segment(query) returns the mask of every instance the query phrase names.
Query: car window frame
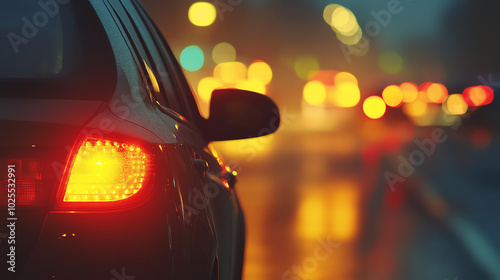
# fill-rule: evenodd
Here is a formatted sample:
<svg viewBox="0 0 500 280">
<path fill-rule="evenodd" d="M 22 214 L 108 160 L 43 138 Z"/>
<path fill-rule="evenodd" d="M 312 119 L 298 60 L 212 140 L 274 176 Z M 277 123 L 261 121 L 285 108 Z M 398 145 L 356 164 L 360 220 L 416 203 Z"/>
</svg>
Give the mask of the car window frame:
<svg viewBox="0 0 500 280">
<path fill-rule="evenodd" d="M 117 26 L 122 33 L 122 37 L 128 46 L 131 54 L 135 61 L 136 67 L 138 71 L 144 80 L 152 97 L 154 99 L 152 103 L 163 107 L 170 108 L 170 104 L 168 99 L 164 93 L 165 89 L 162 81 L 157 78 L 159 76 L 157 67 L 151 55 L 145 45 L 143 39 L 136 28 L 135 23 L 125 9 L 121 2 L 114 3 L 109 0 L 105 2 L 105 3 Z M 158 85 L 159 92 L 155 92 L 152 77 Z M 151 73 L 153 77 L 150 76 Z"/>
<path fill-rule="evenodd" d="M 184 99 L 178 93 L 175 80 L 175 75 L 164 58 L 161 49 L 158 45 L 150 26 L 145 20 L 140 10 L 131 0 L 122 0 L 121 2 L 124 8 L 129 15 L 132 22 L 133 20 L 134 26 L 139 30 L 136 30 L 142 39 L 142 41 L 148 52 L 151 56 L 151 61 L 156 65 L 157 71 L 163 83 L 165 92 L 164 93 L 170 104 L 170 108 L 182 116 L 187 117 L 189 120 L 190 115 L 187 104 L 186 104 Z M 159 66 L 164 69 L 166 75 L 162 75 L 162 71 L 159 71 Z"/>
<path fill-rule="evenodd" d="M 140 16 L 147 27 L 152 37 L 164 60 L 166 65 L 170 70 L 176 81 L 178 91 L 174 93 L 178 95 L 184 102 L 190 118 L 196 125 L 200 125 L 202 118 L 192 91 L 184 75 L 184 74 L 163 35 L 159 30 L 157 26 L 148 13 L 140 1 L 133 0 L 129 0 L 136 8 Z"/>
</svg>

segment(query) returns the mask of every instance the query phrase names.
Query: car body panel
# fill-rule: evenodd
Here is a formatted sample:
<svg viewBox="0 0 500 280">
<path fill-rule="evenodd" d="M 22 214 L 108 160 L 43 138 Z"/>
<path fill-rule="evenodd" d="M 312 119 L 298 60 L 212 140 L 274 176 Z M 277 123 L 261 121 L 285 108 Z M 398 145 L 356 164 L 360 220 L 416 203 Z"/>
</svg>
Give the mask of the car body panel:
<svg viewBox="0 0 500 280">
<path fill-rule="evenodd" d="M 110 9 L 122 2 L 89 0 L 106 32 L 116 61 L 116 86 L 111 98 L 101 101 L 1 98 L 0 128 L 10 134 L 0 140 L 0 159 L 4 162 L 24 162 L 35 159 L 42 162 L 44 175 L 50 173 L 50 180 L 43 183 L 44 197 L 40 205 L 17 205 L 17 250 L 15 279 L 109 279 L 123 273 L 143 279 L 210 279 L 215 276 L 219 279 L 240 279 L 244 244 L 244 220 L 234 186 L 234 177 L 224 164 L 211 153 L 196 123 L 196 118 L 189 111 L 198 111 L 188 100 L 193 96 L 182 98 L 190 107 L 186 113 L 190 120 L 158 102 L 152 83 L 133 51 L 131 45 Z M 68 175 L 70 163 L 82 142 L 88 138 L 109 139 L 136 143 L 151 153 L 154 163 L 151 179 L 136 202 L 122 208 L 70 209 L 60 208 L 61 189 Z M 192 95 L 179 67 L 167 46 L 163 44 L 161 52 L 170 71 L 173 85 L 181 96 Z M 135 1 L 126 1 L 128 9 L 138 9 L 139 13 L 143 13 L 141 4 Z M 10 279 L 13 275 L 2 267 L 1 278 Z M 9 249 L 4 241 L 0 245 L 1 251 Z M 3 253 L 2 258 L 4 265 L 7 260 Z M 1 217 L 7 219 L 5 210 Z M 231 177 L 231 186 L 226 182 Z"/>
</svg>

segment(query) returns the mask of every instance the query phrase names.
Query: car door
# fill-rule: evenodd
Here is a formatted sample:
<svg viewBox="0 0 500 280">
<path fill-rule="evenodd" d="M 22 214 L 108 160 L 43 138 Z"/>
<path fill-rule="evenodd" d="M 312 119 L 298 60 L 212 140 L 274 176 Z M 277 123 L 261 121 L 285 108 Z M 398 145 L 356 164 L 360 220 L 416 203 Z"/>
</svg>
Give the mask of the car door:
<svg viewBox="0 0 500 280">
<path fill-rule="evenodd" d="M 203 197 L 196 200 L 194 204 L 188 206 L 191 211 L 198 212 L 209 208 L 214 220 L 217 237 L 221 279 L 232 279 L 241 278 L 241 268 L 243 257 L 244 235 L 244 219 L 234 186 L 236 181 L 232 170 L 224 162 L 213 146 L 208 146 L 197 126 L 201 124 L 199 111 L 191 90 L 176 60 L 158 29 L 138 2 L 134 1 L 135 5 L 150 33 L 154 41 L 152 48 L 157 48 L 167 69 L 171 71 L 164 77 L 172 77 L 174 87 L 166 92 L 168 99 L 181 103 L 177 107 L 186 109 L 180 113 L 187 118 L 186 127 L 183 135 L 190 144 L 189 147 L 198 164 L 208 164 L 207 169 L 204 173 L 204 189 L 202 193 Z M 239 275 L 234 278 L 234 274 Z"/>
<path fill-rule="evenodd" d="M 172 241 L 170 246 L 174 247 L 170 265 L 180 278 L 207 278 L 211 273 L 216 251 L 215 233 L 213 229 L 213 221 L 209 207 L 201 207 L 204 196 L 206 176 L 202 165 L 196 152 L 197 148 L 203 145 L 203 140 L 197 132 L 195 126 L 185 117 L 186 113 L 184 104 L 168 93 L 176 91 L 176 87 L 172 72 L 165 63 L 155 44 L 147 27 L 132 2 L 126 1 L 108 1 L 111 10 L 115 17 L 117 22 L 122 28 L 131 50 L 136 59 L 136 63 L 141 71 L 153 100 L 154 113 L 161 119 L 165 126 L 156 128 L 160 130 L 168 127 L 175 131 L 174 136 L 177 142 L 165 145 L 166 150 L 165 154 L 169 167 L 169 171 L 172 175 L 171 185 L 176 191 L 172 207 L 176 209 L 177 217 L 169 221 Z M 194 265 L 197 269 L 193 270 Z"/>
</svg>

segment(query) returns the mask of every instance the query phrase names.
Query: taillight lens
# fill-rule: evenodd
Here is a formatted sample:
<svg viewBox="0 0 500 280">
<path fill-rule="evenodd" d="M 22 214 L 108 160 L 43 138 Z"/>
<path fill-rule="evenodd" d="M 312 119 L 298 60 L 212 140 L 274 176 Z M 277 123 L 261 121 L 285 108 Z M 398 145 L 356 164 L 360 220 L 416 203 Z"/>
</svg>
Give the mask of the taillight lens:
<svg viewBox="0 0 500 280">
<path fill-rule="evenodd" d="M 150 155 L 139 146 L 111 140 L 93 139 L 86 139 L 80 146 L 74 157 L 68 172 L 66 187 L 64 191 L 63 202 L 96 202 L 98 203 L 124 200 L 133 196 L 143 188 L 151 172 L 151 160 Z"/>
</svg>

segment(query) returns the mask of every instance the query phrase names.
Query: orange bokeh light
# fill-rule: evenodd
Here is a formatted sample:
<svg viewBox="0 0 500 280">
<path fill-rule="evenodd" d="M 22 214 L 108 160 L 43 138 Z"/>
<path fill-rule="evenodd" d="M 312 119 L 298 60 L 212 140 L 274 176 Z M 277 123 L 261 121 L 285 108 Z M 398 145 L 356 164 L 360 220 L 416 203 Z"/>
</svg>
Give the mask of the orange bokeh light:
<svg viewBox="0 0 500 280">
<path fill-rule="evenodd" d="M 432 83 L 427 89 L 427 98 L 431 101 L 429 102 L 440 104 L 444 102 L 448 96 L 448 91 L 446 87 L 442 84 L 438 83 Z"/>
<path fill-rule="evenodd" d="M 467 105 L 472 106 L 483 106 L 489 104 L 493 101 L 494 96 L 494 92 L 493 91 L 490 87 L 486 86 L 474 86 L 465 89 L 462 94 L 463 98 Z"/>
<path fill-rule="evenodd" d="M 403 93 L 403 102 L 408 103 L 414 102 L 417 99 L 418 95 L 418 86 L 414 83 L 409 82 L 405 82 L 400 85 L 400 88 Z"/>
</svg>

